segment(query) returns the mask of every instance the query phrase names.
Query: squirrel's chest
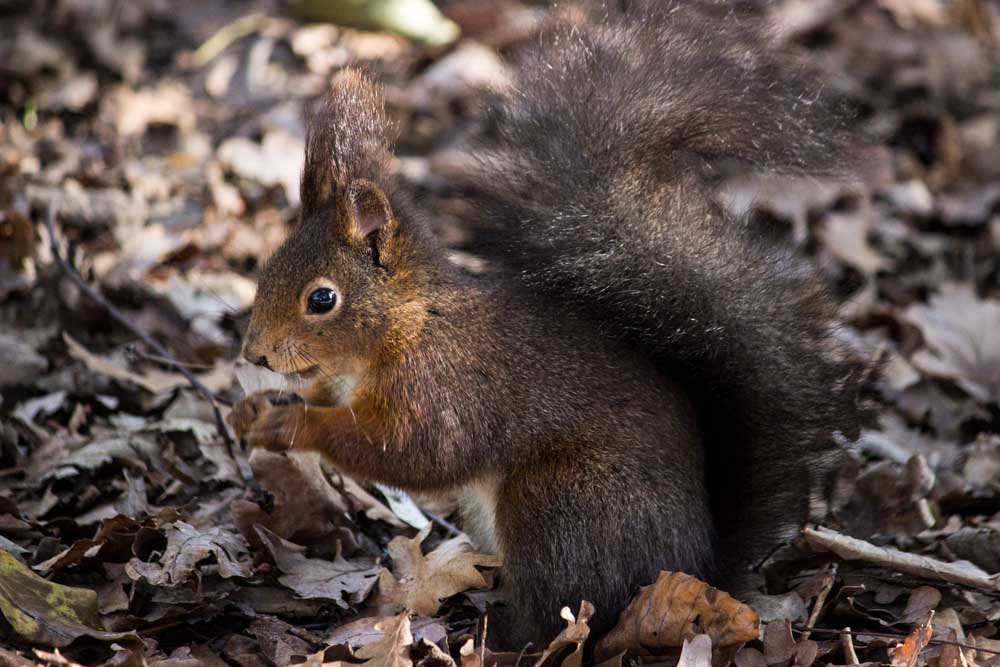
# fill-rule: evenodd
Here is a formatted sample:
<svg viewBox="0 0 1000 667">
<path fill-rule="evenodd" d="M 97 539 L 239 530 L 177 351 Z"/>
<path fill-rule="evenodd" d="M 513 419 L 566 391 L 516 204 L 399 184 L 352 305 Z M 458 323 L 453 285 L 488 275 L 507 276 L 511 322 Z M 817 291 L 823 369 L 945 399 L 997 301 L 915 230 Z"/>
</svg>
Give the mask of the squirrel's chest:
<svg viewBox="0 0 1000 667">
<path fill-rule="evenodd" d="M 495 517 L 499 490 L 499 481 L 493 475 L 465 485 L 460 491 L 458 497 L 459 508 L 465 532 L 470 535 L 480 549 L 484 552 L 498 555 L 502 555 L 497 538 Z"/>
</svg>

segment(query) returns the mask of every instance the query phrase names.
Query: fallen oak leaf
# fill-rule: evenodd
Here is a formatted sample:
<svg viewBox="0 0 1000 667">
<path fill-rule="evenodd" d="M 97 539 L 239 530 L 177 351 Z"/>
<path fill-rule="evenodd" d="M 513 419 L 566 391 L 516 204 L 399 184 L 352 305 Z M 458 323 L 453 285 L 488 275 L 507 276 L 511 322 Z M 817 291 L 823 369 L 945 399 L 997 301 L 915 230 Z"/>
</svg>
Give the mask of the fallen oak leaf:
<svg viewBox="0 0 1000 667">
<path fill-rule="evenodd" d="M 393 571 L 383 570 L 379 580 L 379 591 L 387 601 L 396 603 L 417 614 L 428 616 L 434 616 L 440 607 L 441 600 L 467 590 L 487 587 L 487 583 L 478 567 L 499 567 L 500 559 L 494 556 L 472 552 L 468 537 L 458 536 L 442 543 L 434 550 L 424 557 L 420 545 L 429 533 L 431 525 L 419 532 L 415 538 L 395 537 L 387 547 L 393 562 Z"/>
<path fill-rule="evenodd" d="M 643 587 L 620 616 L 617 625 L 595 646 L 596 659 L 603 659 L 625 650 L 632 653 L 647 654 L 660 649 L 682 646 L 683 642 L 699 634 L 708 634 L 715 647 L 727 647 L 758 639 L 760 619 L 752 609 L 728 595 L 685 573 L 663 571 L 653 585 Z"/>
<path fill-rule="evenodd" d="M 125 639 L 136 639 L 136 634 L 129 632 L 106 632 L 100 628 L 97 593 L 88 589 L 65 586 L 53 583 L 37 575 L 7 551 L 0 550 L 0 612 L 17 634 L 32 643 L 56 647 L 66 646 L 83 635 L 105 641 L 117 641 Z"/>
<path fill-rule="evenodd" d="M 410 657 L 410 648 L 414 642 L 410 629 L 409 612 L 404 612 L 397 616 L 391 617 L 376 625 L 375 629 L 383 633 L 382 639 L 378 641 L 360 648 L 357 652 L 357 656 L 364 660 L 365 667 L 412 667 L 413 663 Z"/>
<path fill-rule="evenodd" d="M 278 567 L 284 574 L 278 578 L 279 582 L 291 589 L 302 598 L 319 598 L 332 600 L 342 608 L 348 608 L 348 602 L 344 599 L 346 595 L 351 603 L 358 604 L 364 600 L 378 581 L 377 576 L 383 568 L 377 565 L 364 566 L 348 561 L 341 556 L 339 549 L 333 561 L 305 557 L 305 548 L 285 540 L 259 524 L 256 529 L 261 540 L 273 557 Z"/>
</svg>

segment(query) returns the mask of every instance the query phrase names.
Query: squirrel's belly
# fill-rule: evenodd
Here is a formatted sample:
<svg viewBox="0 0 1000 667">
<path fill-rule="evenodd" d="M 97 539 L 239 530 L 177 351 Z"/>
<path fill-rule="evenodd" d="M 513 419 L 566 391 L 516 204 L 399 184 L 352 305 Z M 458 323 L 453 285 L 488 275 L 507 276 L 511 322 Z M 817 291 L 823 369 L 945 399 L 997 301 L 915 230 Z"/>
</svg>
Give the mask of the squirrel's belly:
<svg viewBox="0 0 1000 667">
<path fill-rule="evenodd" d="M 499 481 L 496 477 L 490 476 L 475 481 L 463 487 L 460 491 L 458 497 L 458 502 L 464 530 L 475 542 L 479 549 L 486 553 L 502 555 L 499 546 L 496 534 L 495 523 L 496 507 L 499 488 Z"/>
</svg>

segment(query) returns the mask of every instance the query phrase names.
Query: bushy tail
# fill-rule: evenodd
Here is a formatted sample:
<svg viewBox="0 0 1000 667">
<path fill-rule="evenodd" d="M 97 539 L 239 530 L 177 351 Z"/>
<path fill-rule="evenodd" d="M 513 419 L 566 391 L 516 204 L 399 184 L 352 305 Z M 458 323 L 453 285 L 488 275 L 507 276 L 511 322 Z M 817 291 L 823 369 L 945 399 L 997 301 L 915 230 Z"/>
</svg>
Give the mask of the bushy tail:
<svg viewBox="0 0 1000 667">
<path fill-rule="evenodd" d="M 602 21 L 555 30 L 544 38 L 506 97 L 495 103 L 489 122 L 494 139 L 476 185 L 484 202 L 477 248 L 553 299 L 574 304 L 607 332 L 634 344 L 696 397 L 706 433 L 715 516 L 722 549 L 722 585 L 746 587 L 746 566 L 765 555 L 807 518 L 810 495 L 836 455 L 835 431 L 853 439 L 858 423 L 855 402 L 857 367 L 831 338 L 832 308 L 807 264 L 713 203 L 709 193 L 712 178 L 722 166 L 737 160 L 764 169 L 804 172 L 834 171 L 846 155 L 821 88 L 749 43 L 747 27 L 731 17 L 711 20 L 691 2 L 662 2 L 622 14 L 609 11 Z"/>
</svg>

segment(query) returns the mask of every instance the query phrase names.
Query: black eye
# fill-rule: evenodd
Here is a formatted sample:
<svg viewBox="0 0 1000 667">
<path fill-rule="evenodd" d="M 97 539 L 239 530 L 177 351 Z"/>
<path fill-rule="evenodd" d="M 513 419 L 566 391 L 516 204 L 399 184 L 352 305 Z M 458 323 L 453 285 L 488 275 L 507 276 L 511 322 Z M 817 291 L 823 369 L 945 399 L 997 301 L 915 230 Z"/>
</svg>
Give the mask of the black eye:
<svg viewBox="0 0 1000 667">
<path fill-rule="evenodd" d="M 322 314 L 330 312 L 336 304 L 337 298 L 337 293 L 333 290 L 329 288 L 318 288 L 311 292 L 307 300 L 307 311 L 311 314 Z"/>
</svg>

